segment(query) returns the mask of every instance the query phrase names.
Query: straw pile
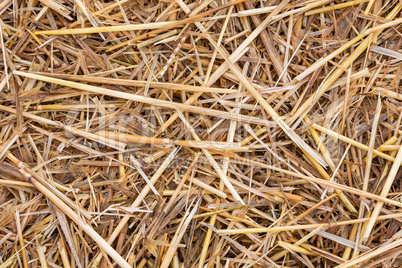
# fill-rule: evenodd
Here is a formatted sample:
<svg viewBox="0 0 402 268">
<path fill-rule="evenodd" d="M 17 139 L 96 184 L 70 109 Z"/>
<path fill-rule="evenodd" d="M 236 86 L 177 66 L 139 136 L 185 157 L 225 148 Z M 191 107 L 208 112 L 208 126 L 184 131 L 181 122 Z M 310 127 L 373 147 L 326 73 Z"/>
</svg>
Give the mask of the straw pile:
<svg viewBox="0 0 402 268">
<path fill-rule="evenodd" d="M 401 196 L 402 192 L 401 101 L 400 81 L 402 72 L 401 2 L 396 0 L 322 0 L 318 1 L 238 0 L 201 1 L 181 0 L 148 1 L 30 0 L 1 0 L 0 5 L 0 126 L 0 267 L 331 267 L 400 267 L 402 263 Z"/>
</svg>

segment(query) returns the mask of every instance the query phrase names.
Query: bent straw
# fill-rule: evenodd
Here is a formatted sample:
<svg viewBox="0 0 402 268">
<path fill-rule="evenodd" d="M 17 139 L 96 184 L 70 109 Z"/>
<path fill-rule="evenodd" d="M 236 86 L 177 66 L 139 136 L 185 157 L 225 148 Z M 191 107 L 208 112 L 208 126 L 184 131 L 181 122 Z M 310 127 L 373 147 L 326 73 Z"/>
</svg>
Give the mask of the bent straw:
<svg viewBox="0 0 402 268">
<path fill-rule="evenodd" d="M 236 90 L 210 87 L 206 86 L 196 86 L 179 84 L 163 82 L 154 82 L 133 80 L 125 79 L 121 79 L 102 77 L 91 77 L 80 75 L 70 75 L 47 73 L 40 73 L 40 72 L 36 74 L 62 79 L 67 79 L 75 81 L 88 82 L 103 84 L 122 85 L 127 86 L 140 87 L 144 87 L 149 86 L 149 88 L 159 88 L 171 90 L 177 90 L 199 92 L 206 92 L 226 94 L 234 94 L 239 92 Z"/>
<path fill-rule="evenodd" d="M 258 124 L 266 124 L 269 126 L 274 126 L 274 124 L 270 121 L 259 118 L 239 114 L 235 114 L 228 112 L 224 112 L 212 109 L 189 105 L 181 103 L 173 102 L 127 93 L 103 88 L 69 81 L 35 74 L 18 71 L 14 71 L 15 74 L 27 77 L 38 80 L 61 85 L 73 88 L 91 92 L 98 94 L 106 95 L 129 100 L 145 103 L 151 105 L 180 110 L 189 112 L 202 114 L 206 115 L 215 116 L 226 119 L 230 119 L 240 121 L 253 123 Z M 56 124 L 53 121 L 52 125 Z"/>
<path fill-rule="evenodd" d="M 113 32 L 122 31 L 143 30 L 156 29 L 170 25 L 178 22 L 172 21 L 166 22 L 160 22 L 140 24 L 125 25 L 117 26 L 94 27 L 85 28 L 69 29 L 50 30 L 44 31 L 38 31 L 33 34 L 37 35 L 57 35 L 80 34 L 89 34 L 96 33 Z"/>
<path fill-rule="evenodd" d="M 217 149 L 233 151 L 240 152 L 246 152 L 252 150 L 247 146 L 240 146 L 239 144 L 232 142 L 213 141 L 195 140 L 174 140 L 167 138 L 157 138 L 145 136 L 136 135 L 125 133 L 119 133 L 104 131 L 99 131 L 92 134 L 98 136 L 107 138 L 116 141 L 127 143 L 134 143 L 149 144 L 169 146 L 170 145 L 175 145 L 185 147 L 189 147 L 205 149 Z"/>
</svg>

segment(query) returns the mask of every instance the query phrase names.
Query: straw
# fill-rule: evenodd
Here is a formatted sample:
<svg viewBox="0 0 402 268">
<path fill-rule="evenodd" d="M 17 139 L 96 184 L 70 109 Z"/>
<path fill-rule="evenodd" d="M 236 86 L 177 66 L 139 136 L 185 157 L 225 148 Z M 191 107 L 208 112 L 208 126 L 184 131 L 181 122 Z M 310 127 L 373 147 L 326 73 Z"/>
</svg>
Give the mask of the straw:
<svg viewBox="0 0 402 268">
<path fill-rule="evenodd" d="M 282 1 L 223 0 L 219 1 L 172 0 L 114 1 L 2 0 L 0 8 L 0 267 L 174 267 L 373 267 L 400 264 L 402 193 L 397 180 L 401 177 L 402 108 L 401 77 L 401 1 L 348 0 Z"/>
</svg>

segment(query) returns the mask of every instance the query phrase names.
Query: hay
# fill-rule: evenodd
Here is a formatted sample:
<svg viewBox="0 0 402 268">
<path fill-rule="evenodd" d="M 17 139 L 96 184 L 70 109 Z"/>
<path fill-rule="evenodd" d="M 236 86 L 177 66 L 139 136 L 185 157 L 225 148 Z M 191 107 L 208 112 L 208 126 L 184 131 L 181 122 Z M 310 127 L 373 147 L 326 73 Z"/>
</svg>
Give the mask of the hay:
<svg viewBox="0 0 402 268">
<path fill-rule="evenodd" d="M 3 0 L 0 4 L 0 143 L 0 267 L 227 267 L 398 267 L 402 266 L 401 198 L 402 158 L 401 59 L 401 2 L 394 0 L 255 1 L 251 0 L 194 1 L 172 0 L 157 1 Z"/>
</svg>

